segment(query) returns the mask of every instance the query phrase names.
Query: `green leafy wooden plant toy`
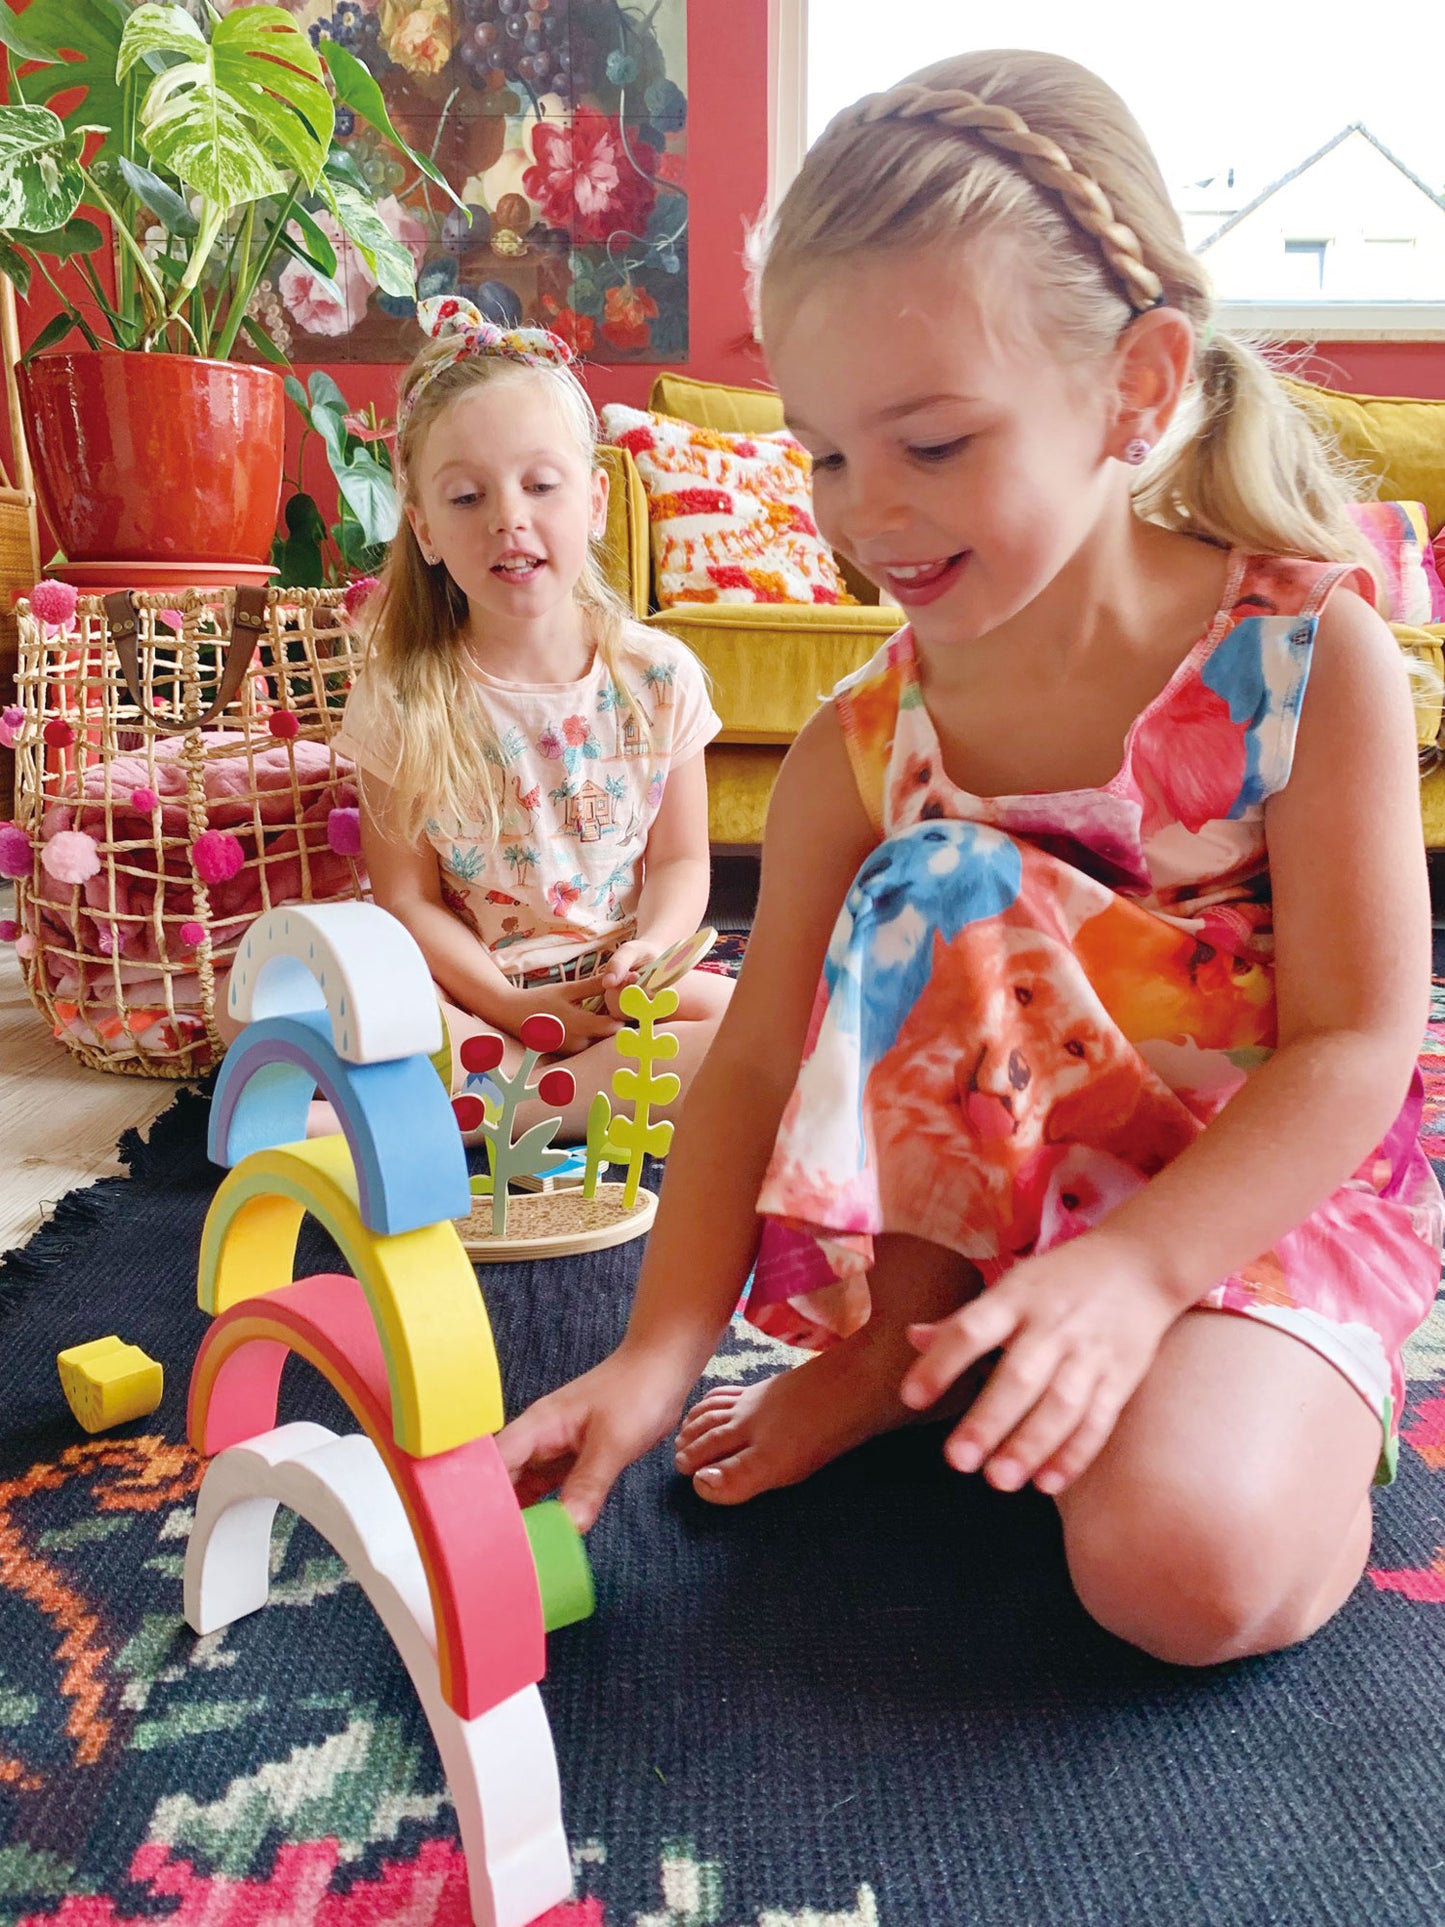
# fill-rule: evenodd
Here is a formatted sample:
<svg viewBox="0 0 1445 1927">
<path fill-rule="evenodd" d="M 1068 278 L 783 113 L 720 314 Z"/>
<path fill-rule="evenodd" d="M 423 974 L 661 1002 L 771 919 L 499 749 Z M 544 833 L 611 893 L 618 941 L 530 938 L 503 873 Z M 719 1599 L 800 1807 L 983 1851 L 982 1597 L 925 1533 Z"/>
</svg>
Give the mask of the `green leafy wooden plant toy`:
<svg viewBox="0 0 1445 1927">
<path fill-rule="evenodd" d="M 645 1156 L 664 1157 L 671 1145 L 673 1126 L 670 1121 L 651 1121 L 652 1104 L 664 1105 L 676 1099 L 682 1086 L 674 1072 L 654 1073 L 654 1063 L 677 1055 L 677 1036 L 656 1030 L 656 1025 L 677 1011 L 678 992 L 667 987 L 650 996 L 640 985 L 632 984 L 621 990 L 619 1001 L 623 1013 L 635 1020 L 635 1026 L 622 1029 L 614 1040 L 619 1054 L 639 1060 L 637 1069 L 621 1068 L 611 1078 L 614 1095 L 633 1102 L 633 1114 L 615 1113 L 605 1093 L 598 1092 L 589 1110 L 587 1133 L 587 1166 L 583 1192 L 587 1199 L 595 1197 L 601 1163 L 628 1165 L 623 1202 L 627 1210 L 635 1203 Z"/>
</svg>

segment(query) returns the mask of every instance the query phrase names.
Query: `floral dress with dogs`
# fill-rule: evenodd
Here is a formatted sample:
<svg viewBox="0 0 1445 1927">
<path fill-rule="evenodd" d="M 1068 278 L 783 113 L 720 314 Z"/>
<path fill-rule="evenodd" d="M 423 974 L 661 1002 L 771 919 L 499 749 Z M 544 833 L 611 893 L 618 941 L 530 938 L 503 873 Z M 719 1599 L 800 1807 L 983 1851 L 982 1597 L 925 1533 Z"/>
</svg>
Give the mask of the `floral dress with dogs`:
<svg viewBox="0 0 1445 1927">
<path fill-rule="evenodd" d="M 858 872 L 832 934 L 798 1081 L 786 1109 L 757 1206 L 766 1220 L 747 1316 L 775 1336 L 816 1348 L 862 1327 L 871 1312 L 867 1277 L 878 1232 L 908 1232 L 961 1253 L 991 1284 L 1021 1256 L 1044 1252 L 1093 1226 L 1186 1147 L 1272 1051 L 1276 1038 L 1272 916 L 1263 806 L 1288 781 L 1320 607 L 1351 568 L 1235 554 L 1219 615 L 1128 733 L 1120 770 L 1102 789 L 977 798 L 945 774 L 906 627 L 833 694 L 853 770 L 880 841 Z M 1423 1094 L 1418 1073 L 1385 1140 L 1307 1221 L 1205 1295 L 1202 1306 L 1255 1318 L 1288 1332 L 1329 1359 L 1380 1416 L 1388 1477 L 1403 1394 L 1402 1344 L 1429 1312 L 1439 1283 L 1445 1200 L 1418 1143 Z"/>
</svg>

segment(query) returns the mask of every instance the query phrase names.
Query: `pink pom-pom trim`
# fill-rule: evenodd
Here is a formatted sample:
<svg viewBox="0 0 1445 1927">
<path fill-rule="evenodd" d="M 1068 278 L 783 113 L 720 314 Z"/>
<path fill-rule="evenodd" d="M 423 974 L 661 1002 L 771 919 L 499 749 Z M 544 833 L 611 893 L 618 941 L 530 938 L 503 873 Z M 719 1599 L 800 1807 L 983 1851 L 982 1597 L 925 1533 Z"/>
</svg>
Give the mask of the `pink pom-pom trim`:
<svg viewBox="0 0 1445 1927">
<path fill-rule="evenodd" d="M 55 881 L 69 885 L 79 885 L 97 874 L 101 867 L 101 859 L 96 841 L 86 833 L 77 831 L 62 831 L 50 838 L 43 846 L 41 852 L 41 865 Z"/>
<path fill-rule="evenodd" d="M 16 706 L 8 706 L 0 714 L 0 746 L 12 750 L 16 745 L 20 731 L 24 723 L 24 712 Z"/>
<path fill-rule="evenodd" d="M 354 615 L 368 600 L 378 585 L 378 578 L 371 575 L 354 580 L 346 585 L 342 595 L 343 607 L 348 615 Z"/>
<path fill-rule="evenodd" d="M 15 945 L 17 956 L 27 960 L 36 954 L 37 946 L 37 940 L 32 933 L 27 932 L 21 935 L 16 941 Z"/>
<path fill-rule="evenodd" d="M 75 732 L 73 726 L 67 721 L 61 718 L 55 718 L 45 724 L 42 733 L 45 743 L 53 748 L 62 749 L 72 746 L 75 741 Z"/>
<path fill-rule="evenodd" d="M 20 929 L 19 923 L 12 919 L 0 920 L 0 942 L 14 943 L 19 935 Z"/>
<path fill-rule="evenodd" d="M 204 925 L 197 921 L 190 920 L 183 923 L 178 932 L 180 942 L 189 947 L 199 946 L 204 940 L 206 934 Z"/>
<path fill-rule="evenodd" d="M 228 881 L 238 874 L 244 862 L 244 850 L 238 839 L 223 832 L 208 830 L 195 839 L 191 846 L 192 855 L 198 873 L 208 886 Z"/>
<path fill-rule="evenodd" d="M 142 786 L 133 790 L 130 799 L 131 805 L 137 812 L 147 814 L 152 813 L 158 805 L 159 799 L 155 790 Z"/>
<path fill-rule="evenodd" d="M 277 710 L 272 712 L 268 719 L 268 728 L 271 735 L 278 740 L 292 740 L 299 734 L 300 725 L 298 717 L 292 711 Z"/>
<path fill-rule="evenodd" d="M 12 879 L 18 879 L 30 875 L 32 867 L 33 855 L 29 837 L 13 823 L 0 824 L 0 875 Z"/>
<path fill-rule="evenodd" d="M 72 584 L 47 580 L 36 584 L 29 593 L 31 612 L 41 621 L 51 626 L 63 626 L 74 620 L 79 592 Z"/>
<path fill-rule="evenodd" d="M 361 851 L 359 811 L 356 807 L 331 809 L 327 821 L 327 838 L 330 849 L 336 854 L 351 857 L 359 855 Z"/>
</svg>

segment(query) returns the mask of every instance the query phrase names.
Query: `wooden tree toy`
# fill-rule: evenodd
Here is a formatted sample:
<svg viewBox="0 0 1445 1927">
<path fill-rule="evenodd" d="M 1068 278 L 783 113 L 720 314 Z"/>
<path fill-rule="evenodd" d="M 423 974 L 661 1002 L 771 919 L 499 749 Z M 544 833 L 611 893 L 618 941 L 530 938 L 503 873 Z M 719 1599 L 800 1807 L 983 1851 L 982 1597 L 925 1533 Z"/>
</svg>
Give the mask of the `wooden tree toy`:
<svg viewBox="0 0 1445 1927">
<path fill-rule="evenodd" d="M 534 1086 L 529 1081 L 541 1057 L 558 1049 L 566 1038 L 562 1020 L 549 1013 L 536 1013 L 523 1022 L 519 1035 L 525 1051 L 517 1070 L 508 1076 L 500 1071 L 505 1048 L 500 1035 L 478 1035 L 461 1044 L 459 1056 L 468 1073 L 490 1073 L 501 1095 L 500 1108 L 495 1111 L 480 1098 L 465 1093 L 453 1105 L 463 1129 L 482 1129 L 488 1160 L 490 1182 L 472 1180 L 474 1194 L 492 1193 L 492 1234 L 498 1238 L 506 1236 L 508 1187 L 513 1178 L 545 1174 L 565 1162 L 562 1152 L 549 1149 L 561 1118 L 544 1119 L 513 1141 L 512 1130 L 517 1108 L 526 1097 L 535 1096 L 545 1103 L 566 1106 L 576 1093 L 573 1073 L 557 1065 L 547 1068 Z"/>
<path fill-rule="evenodd" d="M 623 1200 L 624 1208 L 630 1209 L 636 1200 L 645 1156 L 664 1157 L 672 1142 L 673 1128 L 671 1121 L 651 1121 L 651 1106 L 672 1103 L 680 1093 L 680 1080 L 674 1072 L 654 1073 L 654 1063 L 677 1055 L 677 1036 L 656 1030 L 656 1024 L 675 1013 L 680 1000 L 676 991 L 667 987 L 650 996 L 639 984 L 624 987 L 618 1000 L 624 1014 L 635 1019 L 635 1026 L 622 1029 L 614 1039 L 619 1054 L 638 1059 L 638 1069 L 620 1068 L 611 1079 L 614 1095 L 634 1102 L 633 1115 L 614 1113 L 605 1092 L 598 1092 L 590 1106 L 587 1131 L 588 1162 L 583 1194 L 588 1200 L 595 1196 L 601 1163 L 628 1165 Z"/>
</svg>

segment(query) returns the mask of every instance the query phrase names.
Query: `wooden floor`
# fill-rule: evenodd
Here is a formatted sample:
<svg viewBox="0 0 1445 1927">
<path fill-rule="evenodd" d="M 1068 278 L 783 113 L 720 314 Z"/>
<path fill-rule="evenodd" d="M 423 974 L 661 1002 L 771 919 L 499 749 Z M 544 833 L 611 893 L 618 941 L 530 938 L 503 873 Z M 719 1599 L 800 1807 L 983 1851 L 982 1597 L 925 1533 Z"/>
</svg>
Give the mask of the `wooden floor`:
<svg viewBox="0 0 1445 1927">
<path fill-rule="evenodd" d="M 0 943 L 0 1251 L 8 1251 L 25 1242 L 64 1193 L 121 1171 L 114 1150 L 127 1128 L 145 1127 L 175 1099 L 176 1083 L 115 1076 L 88 1069 L 56 1042 L 24 991 L 20 965 L 12 945 Z M 10 890 L 0 891 L 0 919 L 12 914 Z"/>
</svg>

